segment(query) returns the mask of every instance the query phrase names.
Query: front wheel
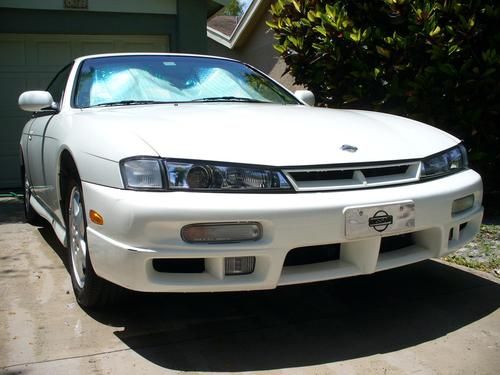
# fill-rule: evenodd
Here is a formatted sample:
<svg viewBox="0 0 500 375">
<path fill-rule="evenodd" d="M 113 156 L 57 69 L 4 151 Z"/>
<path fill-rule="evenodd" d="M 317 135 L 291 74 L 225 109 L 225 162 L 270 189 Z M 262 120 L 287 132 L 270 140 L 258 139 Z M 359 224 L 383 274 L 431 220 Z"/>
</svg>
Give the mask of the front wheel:
<svg viewBox="0 0 500 375">
<path fill-rule="evenodd" d="M 79 304 L 86 307 L 96 307 L 108 304 L 116 299 L 116 291 L 113 285 L 98 276 L 93 269 L 89 254 L 86 230 L 87 225 L 83 195 L 81 185 L 77 180 L 71 179 L 68 187 L 67 212 L 67 223 L 68 259 L 72 283 L 75 295 Z"/>
</svg>

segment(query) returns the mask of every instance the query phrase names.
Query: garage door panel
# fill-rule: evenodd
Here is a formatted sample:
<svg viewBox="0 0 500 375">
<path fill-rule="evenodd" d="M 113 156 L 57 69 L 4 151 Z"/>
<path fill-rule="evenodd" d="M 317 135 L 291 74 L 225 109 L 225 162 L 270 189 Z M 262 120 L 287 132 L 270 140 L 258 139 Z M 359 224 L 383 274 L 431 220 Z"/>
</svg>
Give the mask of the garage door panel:
<svg viewBox="0 0 500 375">
<path fill-rule="evenodd" d="M 126 52 L 164 52 L 168 50 L 168 41 L 163 38 L 159 38 L 161 39 L 151 41 L 135 40 L 128 40 L 117 43 L 117 49 Z"/>
<path fill-rule="evenodd" d="M 115 48 L 115 44 L 111 42 L 82 42 L 81 45 L 79 54 L 77 51 L 77 54 L 82 55 L 96 54 L 103 53 L 107 53 L 108 51 L 112 51 L 116 50 Z"/>
<path fill-rule="evenodd" d="M 19 153 L 19 145 L 11 142 L 0 142 L 0 157 L 6 158 L 11 157 L 17 158 L 17 157 Z M 3 137 L 7 135 L 12 135 L 12 133 L 17 133 L 18 138 L 20 137 L 22 130 L 21 128 L 21 130 L 8 134 L 4 131 L 0 131 L 0 137 Z M 2 175 L 4 173 L 2 168 Z"/>
<path fill-rule="evenodd" d="M 70 42 L 40 42 L 36 44 L 36 64 L 41 65 L 60 66 L 62 61 L 65 61 L 67 64 L 72 58 L 72 48 Z"/>
<path fill-rule="evenodd" d="M 0 76 L 0 88 L 1 86 L 0 95 L 0 108 L 5 108 L 3 107 L 11 108 L 17 105 L 17 99 L 19 95 L 23 92 L 27 90 L 27 79 L 20 77 L 12 77 L 12 78 Z"/>
<path fill-rule="evenodd" d="M 0 66 L 0 76 L 8 72 L 13 73 L 31 74 L 33 73 L 37 74 L 42 73 L 53 75 L 68 63 L 72 61 L 66 61 L 66 63 L 62 65 L 57 63 L 57 66 L 53 65 L 37 65 L 33 64 L 17 65 L 8 65 Z M 57 69 L 56 71 L 53 69 Z"/>
<path fill-rule="evenodd" d="M 27 113 L 25 115 L 23 114 L 18 116 L 14 116 L 3 119 L 0 128 L 0 155 L 4 156 L 8 156 L 17 155 L 19 149 L 18 145 L 22 133 L 22 129 L 29 119 L 31 115 Z M 4 167 L 2 164 L 2 168 Z"/>
<path fill-rule="evenodd" d="M 23 126 L 32 114 L 19 110 L 17 103 L 18 97 L 23 92 L 29 90 L 44 90 L 57 72 L 74 58 L 81 55 L 116 52 L 166 52 L 169 48 L 169 40 L 167 36 L 149 35 L 69 35 L 27 34 L 0 34 L 0 171 L 0 189 L 16 187 L 21 187 L 18 169 L 18 145 Z"/>
<path fill-rule="evenodd" d="M 0 143 L 4 145 L 7 144 L 17 144 L 23 128 L 25 124 L 31 117 L 31 113 L 19 110 L 19 112 L 2 115 L 2 121 L 0 125 Z M 2 147 L 0 150 L 0 154 L 1 153 L 6 151 L 6 147 Z M 11 141 L 13 136 L 15 136 L 17 141 L 15 142 Z M 15 149 L 17 150 L 17 146 Z"/>
<path fill-rule="evenodd" d="M 25 49 L 25 43 L 13 40 L 0 40 L 0 70 L 3 66 L 16 65 L 22 65 L 26 64 Z"/>
<path fill-rule="evenodd" d="M 18 187 L 21 182 L 19 176 L 19 146 L 18 144 L 24 123 L 29 119 L 30 114 L 2 118 L 2 122 L 0 128 L 0 164 L 2 172 L 1 175 L 2 188 Z M 12 141 L 13 138 L 18 139 L 17 143 Z M 20 127 L 19 124 L 23 124 Z"/>
<path fill-rule="evenodd" d="M 0 165 L 2 165 L 2 188 L 15 188 L 19 187 L 22 182 L 21 181 L 19 167 L 19 158 L 17 154 L 14 156 L 9 156 L 5 157 L 0 155 Z"/>
</svg>

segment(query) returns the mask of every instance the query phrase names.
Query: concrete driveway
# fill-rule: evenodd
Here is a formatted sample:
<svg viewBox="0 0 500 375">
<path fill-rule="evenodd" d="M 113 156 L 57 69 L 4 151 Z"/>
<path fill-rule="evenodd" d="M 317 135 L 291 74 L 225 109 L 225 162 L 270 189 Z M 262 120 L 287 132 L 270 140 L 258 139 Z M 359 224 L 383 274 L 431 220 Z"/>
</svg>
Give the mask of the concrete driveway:
<svg viewBox="0 0 500 375">
<path fill-rule="evenodd" d="M 500 366 L 500 284 L 495 279 L 436 261 L 429 261 L 373 275 L 321 283 L 280 288 L 274 291 L 224 294 L 152 295 L 130 294 L 122 305 L 98 312 L 82 310 L 75 302 L 66 266 L 66 255 L 49 226 L 33 227 L 22 222 L 22 205 L 14 199 L 1 199 L 0 207 L 0 374 L 160 374 L 182 372 L 245 372 L 331 374 L 499 374 Z"/>
</svg>

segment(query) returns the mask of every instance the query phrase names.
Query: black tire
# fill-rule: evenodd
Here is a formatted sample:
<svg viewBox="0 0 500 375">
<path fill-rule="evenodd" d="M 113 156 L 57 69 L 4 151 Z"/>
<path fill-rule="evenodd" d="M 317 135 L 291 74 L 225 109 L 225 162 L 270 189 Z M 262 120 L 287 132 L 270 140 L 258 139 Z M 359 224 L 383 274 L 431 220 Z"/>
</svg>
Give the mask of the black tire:
<svg viewBox="0 0 500 375">
<path fill-rule="evenodd" d="M 76 178 L 71 177 L 67 186 L 67 196 L 65 201 L 67 242 L 68 258 L 68 265 L 74 292 L 77 301 L 81 306 L 91 308 L 99 308 L 116 302 L 118 295 L 118 287 L 99 277 L 94 271 L 89 254 L 86 229 L 87 225 L 83 195 L 80 181 Z"/>
<path fill-rule="evenodd" d="M 24 201 L 24 209 L 25 219 L 29 224 L 33 224 L 35 225 L 40 224 L 41 220 L 41 216 L 34 210 L 30 203 L 31 193 L 31 184 L 28 176 L 26 171 L 24 167 L 21 168 L 21 174 L 23 178 L 24 186 L 24 195 L 23 193 Z"/>
</svg>

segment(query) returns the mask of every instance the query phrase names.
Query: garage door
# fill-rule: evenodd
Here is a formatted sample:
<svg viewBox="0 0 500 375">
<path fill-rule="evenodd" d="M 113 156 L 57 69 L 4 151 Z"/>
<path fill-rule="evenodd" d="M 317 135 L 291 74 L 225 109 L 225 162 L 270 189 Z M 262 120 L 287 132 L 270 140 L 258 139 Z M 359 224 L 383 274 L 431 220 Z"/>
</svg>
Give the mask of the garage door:
<svg viewBox="0 0 500 375">
<path fill-rule="evenodd" d="M 0 189 L 16 188 L 21 186 L 19 174 L 19 140 L 22 128 L 31 115 L 20 110 L 17 105 L 18 96 L 25 90 L 44 90 L 54 75 L 74 58 L 78 56 L 97 53 L 116 52 L 164 52 L 169 50 L 168 36 L 82 35 L 0 34 L 0 172 Z"/>
</svg>

